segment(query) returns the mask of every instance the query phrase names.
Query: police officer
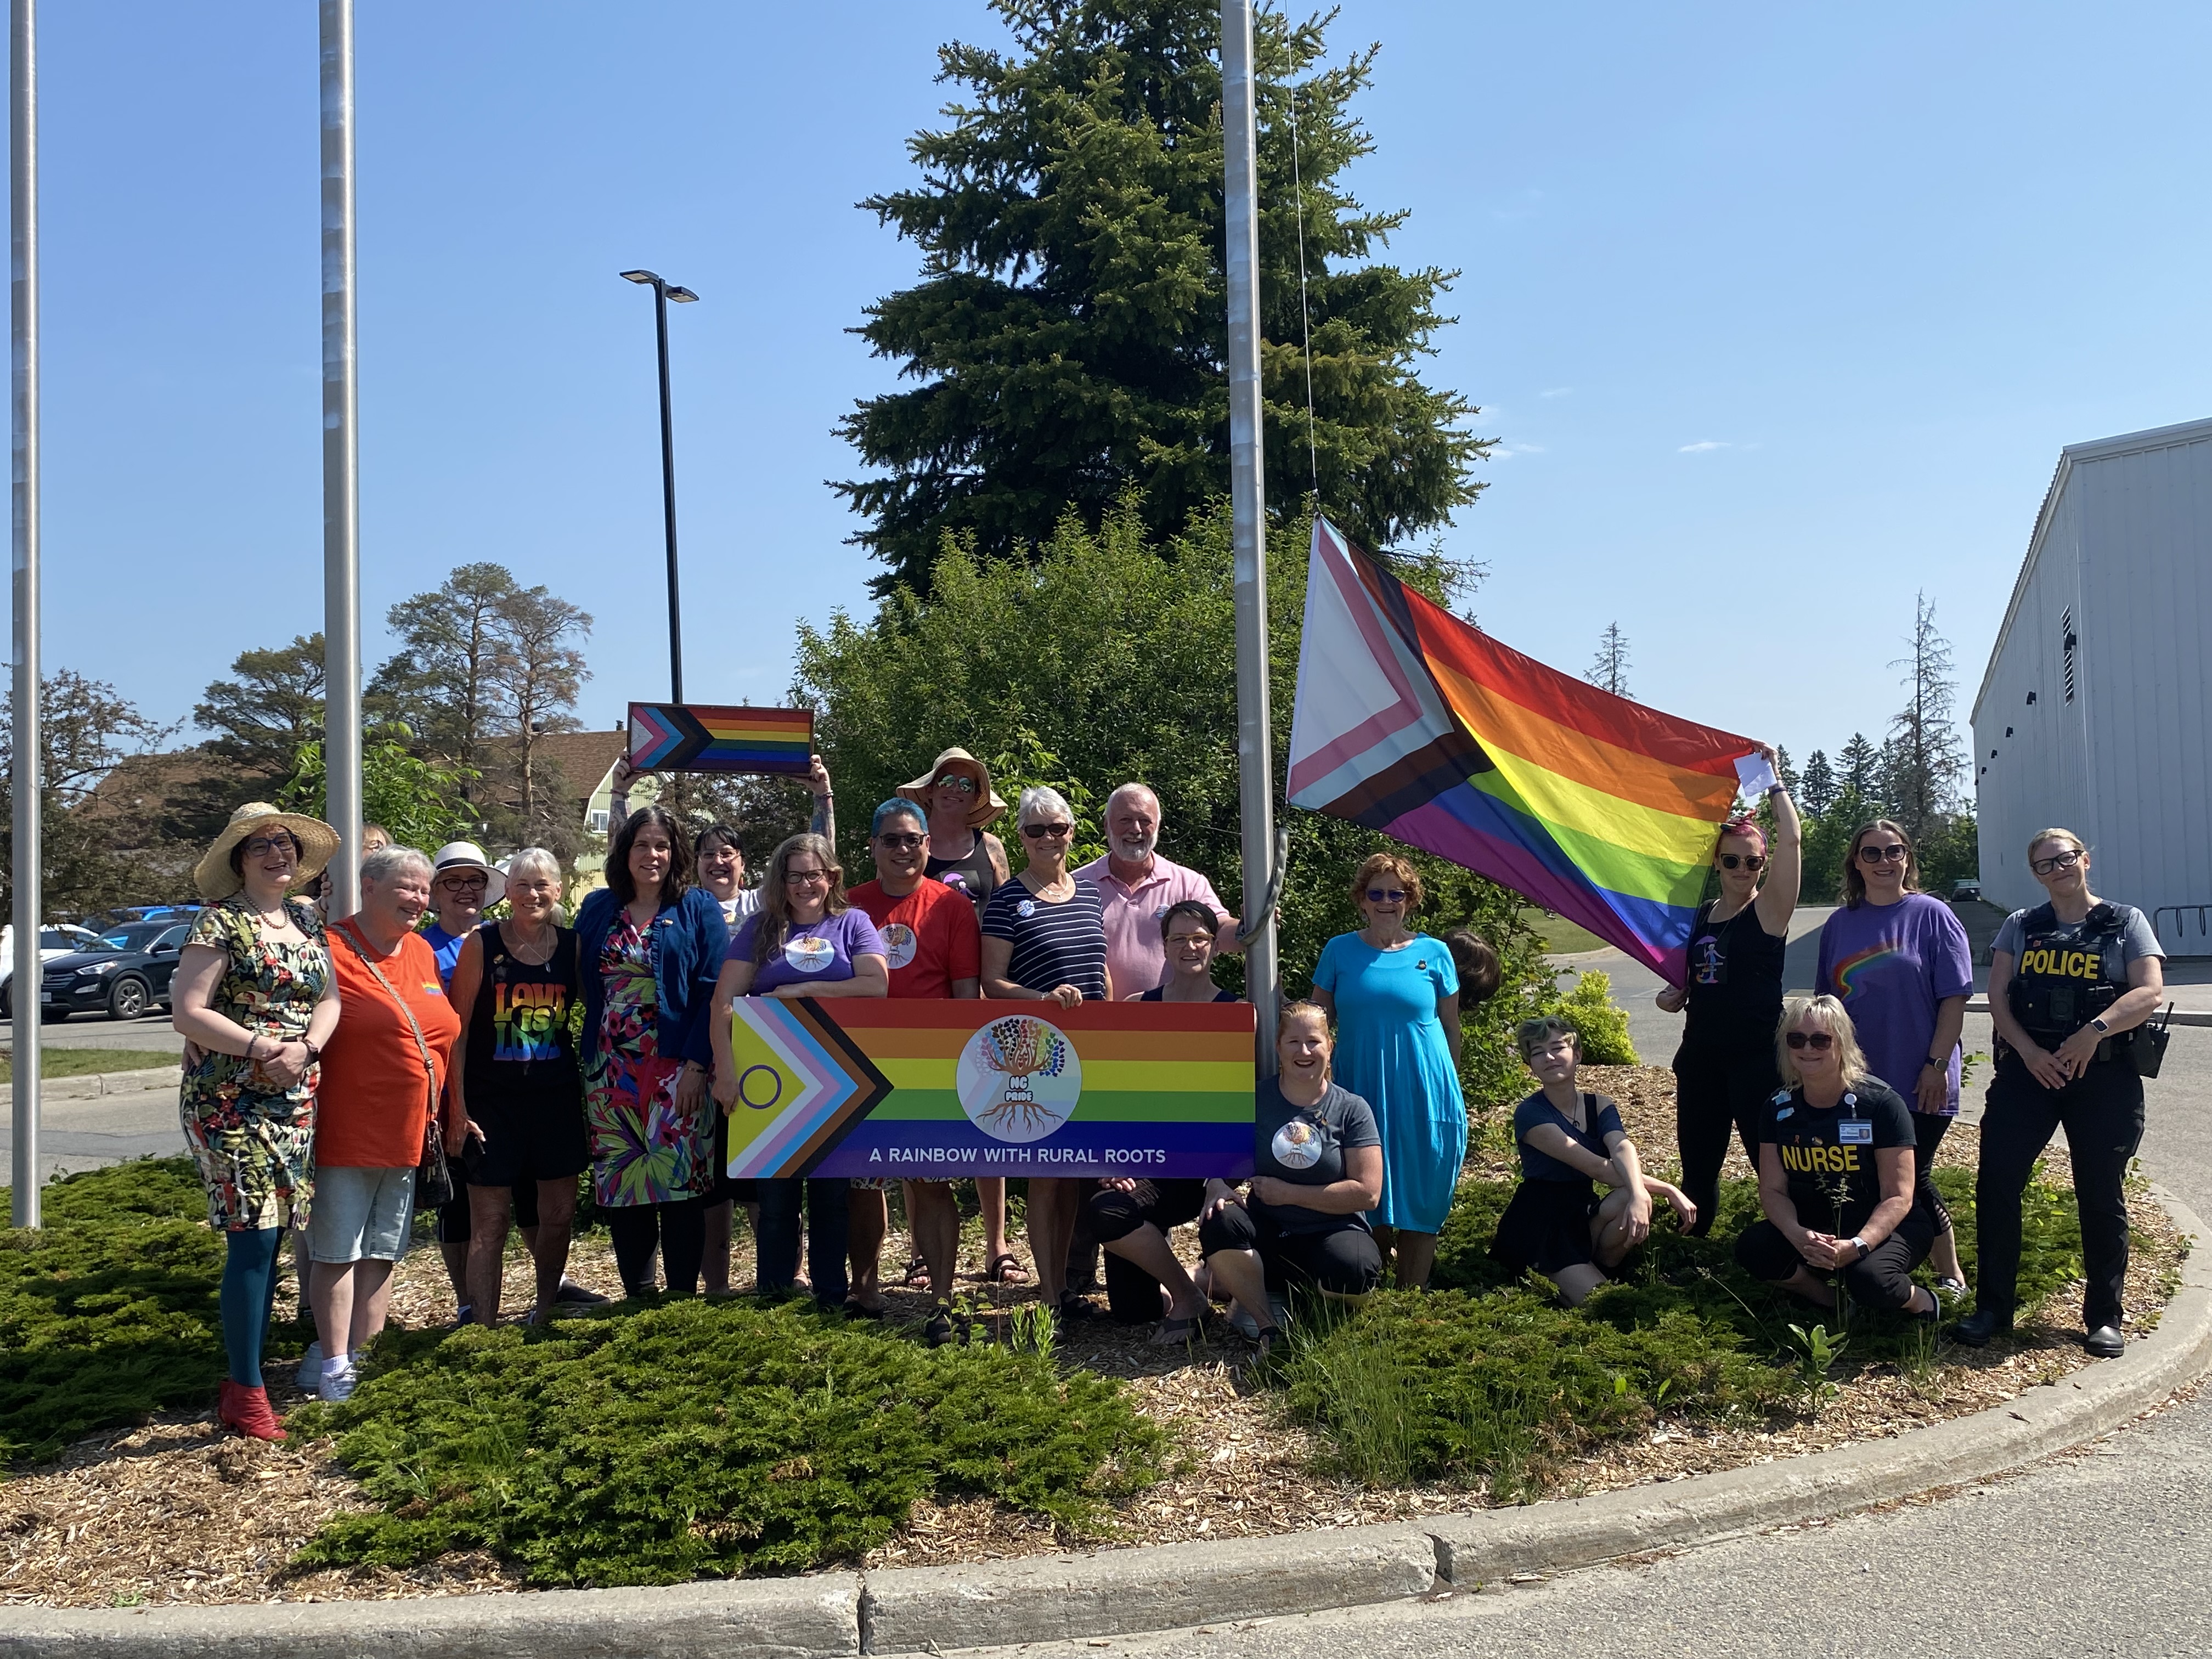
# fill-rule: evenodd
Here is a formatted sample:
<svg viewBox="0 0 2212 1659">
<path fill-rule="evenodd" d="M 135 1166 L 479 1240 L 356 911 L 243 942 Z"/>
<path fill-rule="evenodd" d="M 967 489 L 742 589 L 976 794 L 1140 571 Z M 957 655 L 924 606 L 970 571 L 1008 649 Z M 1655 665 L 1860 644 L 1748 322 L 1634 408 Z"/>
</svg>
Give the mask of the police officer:
<svg viewBox="0 0 2212 1659">
<path fill-rule="evenodd" d="M 2010 915 L 1994 941 L 1988 992 L 1997 1043 L 1996 1067 L 1983 1121 L 1977 1195 L 1979 1280 L 1977 1310 L 1957 1327 L 1958 1340 L 1976 1346 L 2011 1329 L 2021 1242 L 2021 1197 L 2035 1161 L 2063 1123 L 2069 1148 L 2083 1247 L 2087 1348 L 2098 1358 L 2122 1353 L 2122 1293 L 2130 1251 L 2123 1180 L 2143 1131 L 2143 1089 L 2135 1062 L 2135 1030 L 2151 1016 L 2163 994 L 2162 950 L 2142 911 L 2097 899 L 2089 888 L 2089 851 L 2073 831 L 2053 827 L 2034 836 L 2028 848 L 2029 868 L 2051 896 L 2045 904 Z"/>
</svg>

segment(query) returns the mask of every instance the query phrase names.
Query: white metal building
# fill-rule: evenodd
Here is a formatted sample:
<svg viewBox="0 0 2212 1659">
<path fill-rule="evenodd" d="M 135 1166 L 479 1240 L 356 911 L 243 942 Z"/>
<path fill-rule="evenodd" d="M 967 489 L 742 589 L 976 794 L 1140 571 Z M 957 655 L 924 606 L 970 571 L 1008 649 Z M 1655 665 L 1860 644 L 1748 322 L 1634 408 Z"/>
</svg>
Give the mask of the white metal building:
<svg viewBox="0 0 2212 1659">
<path fill-rule="evenodd" d="M 2025 866 L 2026 838 L 2045 825 L 2071 827 L 2091 845 L 2098 893 L 2152 912 L 2168 949 L 2203 954 L 2212 903 L 2212 419 L 2071 446 L 2062 451 L 1973 708 L 1973 767 L 1978 800 L 1981 880 L 1985 898 L 2008 909 L 2040 902 L 2042 891 Z"/>
</svg>

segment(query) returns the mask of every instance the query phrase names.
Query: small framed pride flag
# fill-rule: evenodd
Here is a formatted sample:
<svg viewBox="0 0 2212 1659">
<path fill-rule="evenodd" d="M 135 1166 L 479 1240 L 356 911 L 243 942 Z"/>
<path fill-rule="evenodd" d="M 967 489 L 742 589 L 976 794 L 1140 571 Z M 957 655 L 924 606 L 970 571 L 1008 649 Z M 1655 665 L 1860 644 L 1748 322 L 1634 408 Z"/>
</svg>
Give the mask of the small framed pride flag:
<svg viewBox="0 0 2212 1659">
<path fill-rule="evenodd" d="M 806 709 L 631 702 L 629 707 L 629 758 L 634 770 L 806 775 L 813 750 L 813 714 Z"/>
</svg>

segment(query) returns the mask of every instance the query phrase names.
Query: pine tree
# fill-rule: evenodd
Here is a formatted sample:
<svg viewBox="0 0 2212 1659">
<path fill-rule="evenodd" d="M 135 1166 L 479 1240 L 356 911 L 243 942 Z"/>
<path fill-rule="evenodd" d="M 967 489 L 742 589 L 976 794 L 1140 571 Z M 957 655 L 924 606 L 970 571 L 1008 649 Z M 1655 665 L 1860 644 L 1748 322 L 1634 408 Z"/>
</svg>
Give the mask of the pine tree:
<svg viewBox="0 0 2212 1659">
<path fill-rule="evenodd" d="M 1801 781 L 1800 775 L 1793 764 L 1786 746 L 1776 745 L 1776 771 L 1778 778 L 1794 799 L 1799 797 Z"/>
<path fill-rule="evenodd" d="M 1621 697 L 1631 697 L 1626 674 L 1630 663 L 1628 642 L 1617 621 L 1607 624 L 1591 666 L 1583 676 L 1589 683 Z"/>
<path fill-rule="evenodd" d="M 520 591 L 511 571 L 496 562 L 476 562 L 456 567 L 439 589 L 413 596 L 391 607 L 386 618 L 401 648 L 376 672 L 366 690 L 366 700 L 379 715 L 406 722 L 421 750 L 473 767 L 482 764 L 484 742 L 494 728 L 494 688 L 498 659 L 506 648 L 500 611 Z"/>
<path fill-rule="evenodd" d="M 1881 795 L 1881 755 L 1863 733 L 1856 732 L 1839 752 L 1838 759 L 1841 784 L 1845 791 L 1872 805 Z"/>
<path fill-rule="evenodd" d="M 1839 787 L 1835 774 L 1824 750 L 1816 749 L 1809 757 L 1803 772 L 1801 787 L 1792 792 L 1802 809 L 1809 815 L 1816 816 L 1826 813 L 1837 798 Z"/>
<path fill-rule="evenodd" d="M 1907 654 L 1890 665 L 1905 670 L 1901 680 L 1909 699 L 1891 723 L 1883 757 L 1883 792 L 1899 823 L 1916 841 L 1928 840 L 1947 828 L 1964 763 L 1960 741 L 1952 714 L 1955 699 L 1953 657 L 1947 640 L 1936 629 L 1933 608 L 1923 593 L 1916 596 L 1915 620 Z"/>
<path fill-rule="evenodd" d="M 944 126 L 909 141 L 922 182 L 861 204 L 923 252 L 922 281 L 872 306 L 859 332 L 915 386 L 860 402 L 839 427 L 871 474 L 833 485 L 869 523 L 855 538 L 889 568 L 874 586 L 927 592 L 947 532 L 967 535 L 984 557 L 1042 544 L 1071 507 L 1091 528 L 1133 489 L 1149 529 L 1170 536 L 1229 484 L 1219 10 L 1212 0 L 992 0 L 1017 43 L 1011 54 L 954 42 L 941 48 L 942 77 L 967 89 Z M 1322 69 L 1326 17 L 1296 25 L 1267 10 L 1256 19 L 1261 322 L 1267 497 L 1281 508 L 1312 494 L 1356 541 L 1380 551 L 1444 520 L 1482 488 L 1469 474 L 1489 446 L 1463 429 L 1474 407 L 1418 378 L 1453 271 L 1401 269 L 1373 258 L 1405 214 L 1367 210 L 1345 190 L 1340 175 L 1374 146 L 1348 104 L 1371 80 L 1373 49 Z M 1310 434 L 1303 334 L 1310 315 L 1312 344 Z M 1308 294 L 1302 311 L 1300 203 Z"/>
</svg>

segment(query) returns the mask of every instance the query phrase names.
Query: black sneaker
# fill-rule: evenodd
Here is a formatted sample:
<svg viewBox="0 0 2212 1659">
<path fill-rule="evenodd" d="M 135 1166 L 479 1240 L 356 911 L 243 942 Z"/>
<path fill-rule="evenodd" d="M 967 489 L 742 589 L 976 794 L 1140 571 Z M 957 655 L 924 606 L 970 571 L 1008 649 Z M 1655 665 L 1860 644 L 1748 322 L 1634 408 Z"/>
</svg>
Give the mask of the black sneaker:
<svg viewBox="0 0 2212 1659">
<path fill-rule="evenodd" d="M 1954 1340 L 1973 1348 L 1983 1346 L 1994 1338 L 2009 1335 L 2013 1323 L 2011 1312 L 1991 1308 L 1978 1308 L 1976 1311 L 1962 1318 L 1953 1329 Z"/>
<path fill-rule="evenodd" d="M 555 1296 L 555 1303 L 574 1305 L 599 1305 L 606 1304 L 611 1298 L 563 1276 Z"/>
</svg>

